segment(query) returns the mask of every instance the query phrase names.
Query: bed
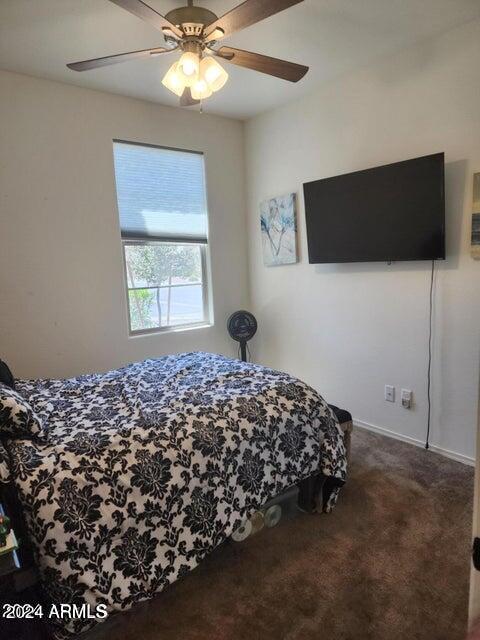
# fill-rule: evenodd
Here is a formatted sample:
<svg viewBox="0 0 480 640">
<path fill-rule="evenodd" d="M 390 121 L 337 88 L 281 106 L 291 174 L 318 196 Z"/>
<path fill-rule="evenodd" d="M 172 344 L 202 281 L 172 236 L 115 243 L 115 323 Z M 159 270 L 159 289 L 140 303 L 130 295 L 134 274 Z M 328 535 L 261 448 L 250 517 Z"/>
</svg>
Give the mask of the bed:
<svg viewBox="0 0 480 640">
<path fill-rule="evenodd" d="M 208 554 L 229 537 L 240 522 L 275 496 L 313 476 L 325 479 L 321 509 L 331 511 L 346 477 L 346 458 L 342 431 L 327 404 L 311 387 L 287 374 L 208 353 L 188 353 L 143 361 L 103 374 L 88 375 L 64 380 L 16 380 L 16 392 L 26 399 L 40 423 L 36 431 L 3 435 L 3 455 L 0 459 L 0 477 L 15 487 L 47 599 L 51 603 L 88 604 L 94 613 L 99 604 L 110 614 L 128 609 L 136 603 L 153 597 L 169 584 L 190 571 Z M 52 619 L 57 637 L 72 637 L 100 621 L 94 617 Z"/>
</svg>

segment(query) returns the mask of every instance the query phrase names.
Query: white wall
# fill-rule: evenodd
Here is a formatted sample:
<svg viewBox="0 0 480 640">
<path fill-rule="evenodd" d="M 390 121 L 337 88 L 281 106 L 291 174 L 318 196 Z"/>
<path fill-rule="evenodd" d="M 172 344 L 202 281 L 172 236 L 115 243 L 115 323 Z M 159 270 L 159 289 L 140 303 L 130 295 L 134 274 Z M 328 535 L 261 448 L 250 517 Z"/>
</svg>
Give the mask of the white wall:
<svg viewBox="0 0 480 640">
<path fill-rule="evenodd" d="M 236 353 L 223 327 L 231 310 L 249 305 L 244 214 L 243 123 L 0 71 L 0 354 L 19 376 L 63 376 L 110 368 L 140 358 L 191 349 Z M 448 260 L 438 265 L 435 312 L 432 443 L 462 456 L 473 456 L 478 374 L 480 298 L 480 265 L 468 257 L 472 172 L 480 170 L 480 93 L 477 86 L 480 57 L 480 23 L 476 21 L 324 87 L 306 98 L 253 119 L 246 128 L 251 305 L 261 324 L 254 346 L 255 359 L 298 375 L 314 385 L 328 400 L 351 409 L 355 418 L 417 440 L 424 438 L 426 418 L 426 373 L 429 265 L 421 263 L 313 266 L 308 264 L 301 184 L 306 181 L 439 151 L 446 151 Z M 113 137 L 205 151 L 209 202 L 215 327 L 129 338 L 111 147 Z M 258 209 L 260 200 L 292 190 L 299 193 L 299 265 L 267 269 L 262 264 Z M 415 408 L 410 412 L 382 400 L 384 383 L 411 388 L 415 395 Z"/>
<path fill-rule="evenodd" d="M 247 279 L 244 189 L 243 123 L 159 105 L 0 71 L 0 357 L 10 363 L 17 377 L 65 376 L 115 367 L 124 363 L 173 352 L 202 349 L 233 354 L 236 349 L 226 334 L 225 323 L 229 313 L 247 304 Z M 112 144 L 114 138 L 203 151 L 205 155 L 210 225 L 210 239 L 215 327 L 129 338 L 122 257 L 115 193 Z"/>
<path fill-rule="evenodd" d="M 301 100 L 251 120 L 246 127 L 246 153 L 249 229 L 249 260 L 252 308 L 259 320 L 259 336 L 255 340 L 255 356 L 259 361 L 289 371 L 309 382 L 330 401 L 351 410 L 355 418 L 417 440 L 424 439 L 427 413 L 426 387 L 429 263 L 309 265 L 306 242 L 302 182 L 441 151 L 446 152 L 447 260 L 438 264 L 434 329 L 432 444 L 462 456 L 473 457 L 477 406 L 480 319 L 480 264 L 469 257 L 472 171 L 480 171 L 480 23 L 476 21 L 332 83 Z M 259 217 L 259 201 L 291 191 L 299 193 L 299 265 L 265 268 L 262 263 Z M 410 411 L 382 400 L 385 383 L 414 390 L 416 407 Z"/>
</svg>

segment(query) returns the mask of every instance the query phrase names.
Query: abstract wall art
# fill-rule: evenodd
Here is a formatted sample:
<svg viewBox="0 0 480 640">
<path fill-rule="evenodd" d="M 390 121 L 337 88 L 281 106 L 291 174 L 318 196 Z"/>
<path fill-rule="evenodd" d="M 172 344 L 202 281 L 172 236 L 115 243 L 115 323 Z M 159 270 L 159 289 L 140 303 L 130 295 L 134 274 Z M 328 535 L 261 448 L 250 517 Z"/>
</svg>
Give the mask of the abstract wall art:
<svg viewBox="0 0 480 640">
<path fill-rule="evenodd" d="M 262 239 L 263 258 L 265 266 L 292 264 L 297 262 L 296 229 L 296 193 L 286 195 L 263 201 L 260 206 L 261 231 Z"/>
</svg>

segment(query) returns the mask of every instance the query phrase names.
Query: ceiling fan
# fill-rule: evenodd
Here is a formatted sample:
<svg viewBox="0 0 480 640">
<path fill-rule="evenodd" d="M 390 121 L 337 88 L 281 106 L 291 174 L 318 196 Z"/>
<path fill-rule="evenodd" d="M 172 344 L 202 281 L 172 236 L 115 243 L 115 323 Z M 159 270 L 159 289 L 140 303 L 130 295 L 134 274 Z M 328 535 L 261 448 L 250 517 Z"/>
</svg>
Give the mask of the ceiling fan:
<svg viewBox="0 0 480 640">
<path fill-rule="evenodd" d="M 174 9 L 163 16 L 141 0 L 109 0 L 115 4 L 149 23 L 163 33 L 166 46 L 119 54 L 67 64 L 68 68 L 77 71 L 84 71 L 118 63 L 137 58 L 148 58 L 177 51 L 183 52 L 180 59 L 171 66 L 161 82 L 179 97 L 181 106 L 189 106 L 197 104 L 222 88 L 228 79 L 228 74 L 215 58 L 296 83 L 308 72 L 308 67 L 263 55 L 225 46 L 217 46 L 219 40 L 297 4 L 304 0 L 247 0 L 219 18 L 210 10 L 193 5 L 193 0 L 187 0 L 188 5 Z"/>
</svg>

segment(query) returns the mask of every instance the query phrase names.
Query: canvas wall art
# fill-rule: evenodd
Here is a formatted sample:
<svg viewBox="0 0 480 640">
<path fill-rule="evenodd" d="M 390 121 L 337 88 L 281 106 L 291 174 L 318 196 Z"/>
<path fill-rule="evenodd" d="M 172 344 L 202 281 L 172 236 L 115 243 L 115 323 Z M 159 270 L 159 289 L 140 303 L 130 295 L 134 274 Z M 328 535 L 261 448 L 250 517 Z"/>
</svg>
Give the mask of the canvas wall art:
<svg viewBox="0 0 480 640">
<path fill-rule="evenodd" d="M 262 244 L 264 265 L 271 266 L 297 263 L 296 229 L 296 193 L 286 195 L 267 200 L 261 203 L 260 209 Z"/>
<path fill-rule="evenodd" d="M 471 253 L 472 257 L 480 261 L 480 173 L 474 174 L 473 189 L 473 201 L 472 224 Z"/>
</svg>

